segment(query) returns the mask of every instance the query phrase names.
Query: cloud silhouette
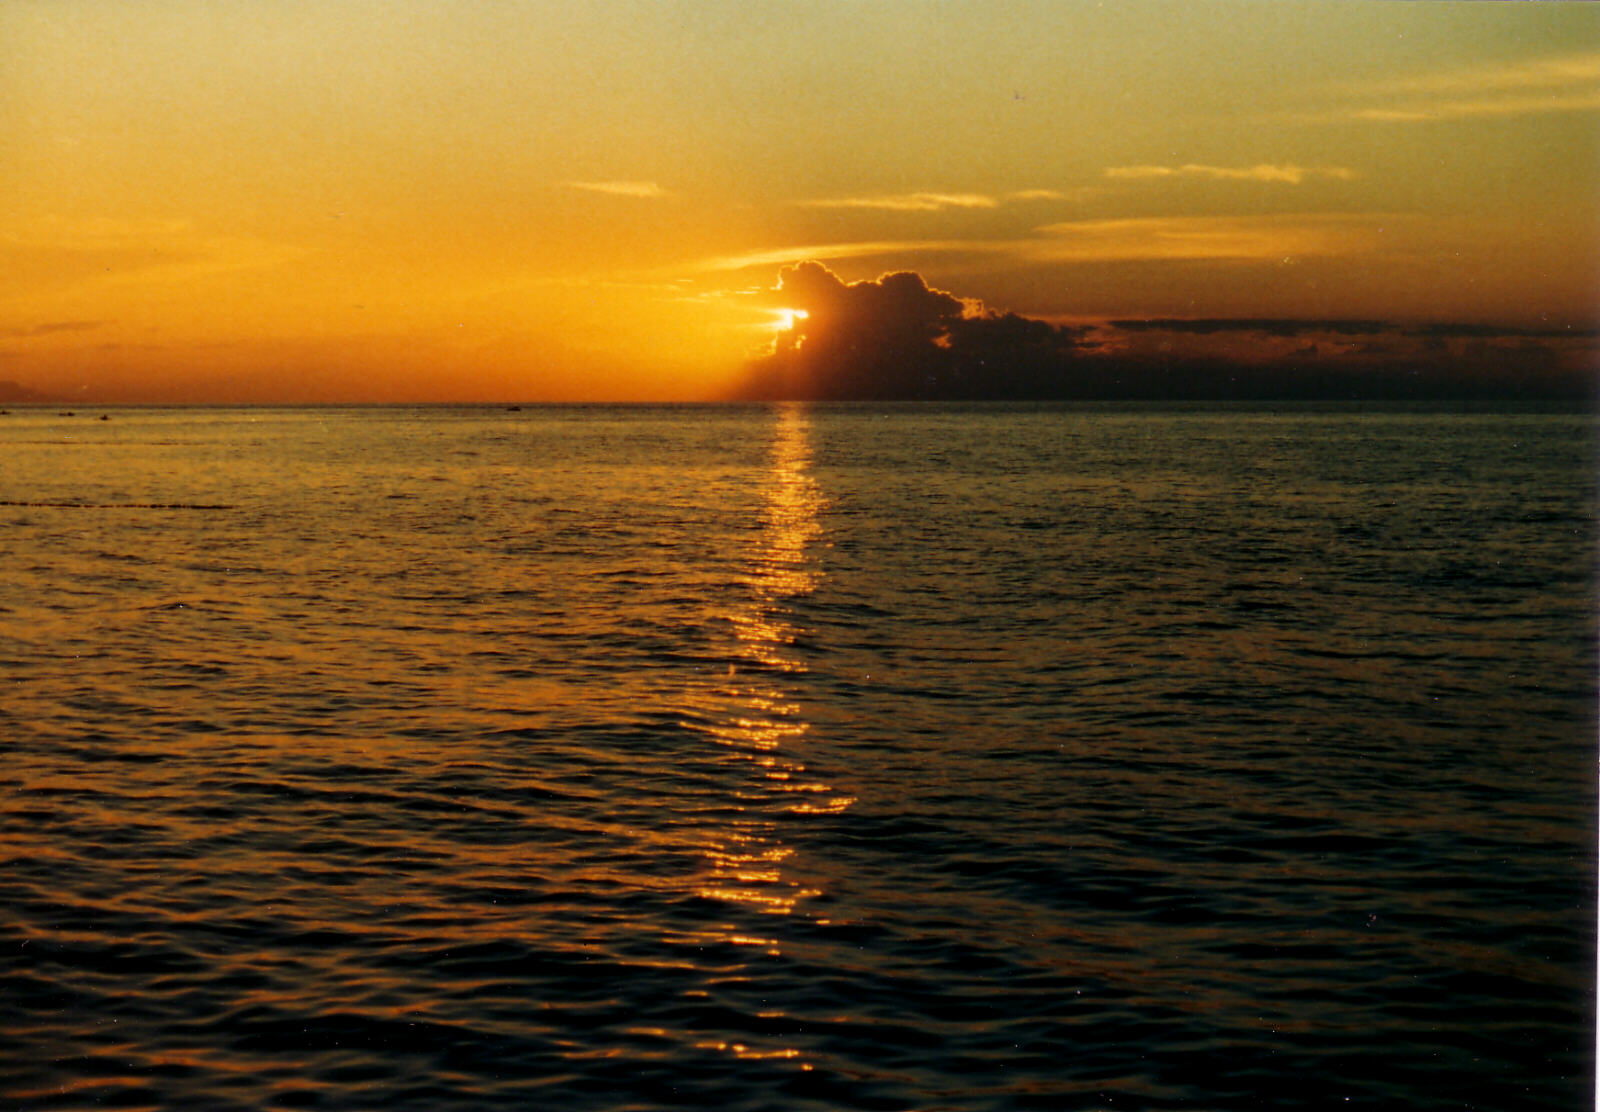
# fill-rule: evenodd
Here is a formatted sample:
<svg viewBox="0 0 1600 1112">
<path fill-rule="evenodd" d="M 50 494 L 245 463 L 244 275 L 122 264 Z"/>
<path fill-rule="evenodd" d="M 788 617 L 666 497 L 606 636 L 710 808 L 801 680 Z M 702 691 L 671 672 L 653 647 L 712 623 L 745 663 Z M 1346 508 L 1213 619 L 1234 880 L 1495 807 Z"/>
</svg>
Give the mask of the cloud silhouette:
<svg viewBox="0 0 1600 1112">
<path fill-rule="evenodd" d="M 1536 329 L 1486 324 L 1445 322 L 1423 325 L 1409 330 L 1413 335 L 1491 338 L 1512 337 L 1547 338 L 1594 338 L 1600 335 L 1600 329 L 1592 327 L 1542 328 Z"/>
<path fill-rule="evenodd" d="M 777 335 L 772 351 L 752 364 L 739 396 L 758 399 L 873 400 L 1086 399 L 1389 399 L 1553 398 L 1593 404 L 1597 378 L 1596 329 L 1534 329 L 1471 323 L 1400 325 L 1380 320 L 1231 318 L 1116 320 L 1077 329 L 986 307 L 981 302 L 932 287 L 917 272 L 895 271 L 872 280 L 846 282 L 818 260 L 783 267 L 768 303 L 793 311 L 791 327 Z"/>
<path fill-rule="evenodd" d="M 1309 333 L 1331 333 L 1343 335 L 1361 335 L 1394 331 L 1397 326 L 1385 321 L 1336 319 L 1326 320 L 1300 319 L 1207 318 L 1191 319 L 1169 318 L 1121 319 L 1109 322 L 1113 328 L 1130 332 L 1164 331 L 1199 335 L 1245 331 L 1277 336 L 1291 336 Z"/>
<path fill-rule="evenodd" d="M 1406 337 L 1501 339 L 1525 338 L 1546 339 L 1593 339 L 1600 335 L 1600 330 L 1592 326 L 1574 326 L 1531 328 L 1490 323 L 1444 322 L 1404 325 L 1389 321 L 1362 319 L 1206 318 L 1149 318 L 1145 319 L 1118 319 L 1107 322 L 1110 326 L 1125 332 L 1166 332 L 1196 335 L 1242 332 L 1273 336 L 1293 336 L 1315 333 L 1349 336 L 1389 334 Z"/>
<path fill-rule="evenodd" d="M 785 307 L 803 312 L 790 329 L 779 336 L 773 355 L 780 378 L 791 386 L 816 390 L 823 396 L 868 397 L 916 394 L 923 388 L 922 377 L 935 372 L 946 336 L 969 310 L 969 304 L 951 294 L 930 288 L 920 275 L 906 271 L 888 273 L 878 279 L 847 284 L 820 262 L 809 261 L 781 269 L 776 295 Z"/>
<path fill-rule="evenodd" d="M 820 262 L 810 261 L 783 268 L 773 299 L 784 307 L 804 313 L 776 340 L 772 354 L 757 364 L 748 392 L 759 397 L 885 398 L 1030 396 L 1041 388 L 1032 378 L 1052 374 L 1072 353 L 1074 333 L 1046 322 L 986 310 L 980 302 L 930 287 L 920 274 L 902 270 L 875 279 L 846 283 Z"/>
</svg>

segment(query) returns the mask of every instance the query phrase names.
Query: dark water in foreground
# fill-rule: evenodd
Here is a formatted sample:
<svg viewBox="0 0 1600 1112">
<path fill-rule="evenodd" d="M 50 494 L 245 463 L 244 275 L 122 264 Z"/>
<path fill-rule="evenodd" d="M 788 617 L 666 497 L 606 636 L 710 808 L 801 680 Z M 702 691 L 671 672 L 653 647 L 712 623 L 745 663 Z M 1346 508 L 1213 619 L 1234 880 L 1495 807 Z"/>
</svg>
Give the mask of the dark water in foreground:
<svg viewBox="0 0 1600 1112">
<path fill-rule="evenodd" d="M 29 410 L 0 418 L 0 1108 L 745 1109 L 1588 1108 L 1593 1098 L 1595 454 L 1590 419 L 1553 413 L 866 408 L 196 411 L 115 410 L 107 423 Z"/>
</svg>

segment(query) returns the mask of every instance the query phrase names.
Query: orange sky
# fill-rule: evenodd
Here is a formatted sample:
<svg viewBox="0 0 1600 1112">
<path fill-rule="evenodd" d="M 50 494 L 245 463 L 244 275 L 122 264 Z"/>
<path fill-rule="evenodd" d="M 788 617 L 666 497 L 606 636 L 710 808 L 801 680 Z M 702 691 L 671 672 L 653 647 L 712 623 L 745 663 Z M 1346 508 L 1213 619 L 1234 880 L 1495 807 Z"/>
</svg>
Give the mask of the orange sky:
<svg viewBox="0 0 1600 1112">
<path fill-rule="evenodd" d="M 1600 309 L 1600 8 L 1589 4 L 1142 3 L 996 2 L 499 4 L 10 0 L 0 7 L 5 157 L 0 170 L 0 378 L 52 396 L 112 401 L 249 401 L 704 398 L 719 396 L 772 337 L 783 306 L 770 292 L 784 263 L 817 258 L 849 281 L 903 268 L 993 308 L 1078 322 L 1132 318 L 1356 318 L 1593 330 Z"/>
</svg>

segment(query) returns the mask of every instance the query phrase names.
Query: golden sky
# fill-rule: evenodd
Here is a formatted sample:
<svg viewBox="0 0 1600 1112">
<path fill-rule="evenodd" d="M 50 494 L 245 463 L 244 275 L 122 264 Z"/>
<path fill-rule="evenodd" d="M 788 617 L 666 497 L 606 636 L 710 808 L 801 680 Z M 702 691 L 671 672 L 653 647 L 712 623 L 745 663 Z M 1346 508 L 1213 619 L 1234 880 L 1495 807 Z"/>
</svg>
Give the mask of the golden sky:
<svg viewBox="0 0 1600 1112">
<path fill-rule="evenodd" d="M 355 0 L 5 0 L 0 18 L 0 378 L 53 396 L 119 401 L 529 400 L 715 398 L 772 339 L 783 305 L 772 293 L 782 265 L 817 258 L 849 282 L 904 268 L 986 306 L 1064 321 L 1152 318 L 1350 319 L 1592 330 L 1600 316 L 1600 5 L 1576 3 L 1192 3 L 959 0 L 547 2 Z"/>
</svg>

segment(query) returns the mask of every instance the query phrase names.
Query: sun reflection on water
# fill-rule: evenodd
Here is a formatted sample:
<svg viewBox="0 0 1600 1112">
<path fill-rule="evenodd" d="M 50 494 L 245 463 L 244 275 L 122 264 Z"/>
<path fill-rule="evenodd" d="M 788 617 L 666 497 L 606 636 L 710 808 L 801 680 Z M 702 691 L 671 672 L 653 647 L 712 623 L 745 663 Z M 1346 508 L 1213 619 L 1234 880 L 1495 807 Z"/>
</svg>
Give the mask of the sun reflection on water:
<svg viewBox="0 0 1600 1112">
<path fill-rule="evenodd" d="M 822 535 L 821 514 L 825 501 L 811 475 L 810 420 L 804 406 L 790 405 L 778 409 L 760 529 L 746 558 L 750 602 L 729 616 L 736 638 L 735 653 L 749 663 L 731 668 L 723 716 L 709 730 L 731 757 L 751 763 L 754 795 L 735 798 L 738 814 L 703 846 L 710 869 L 697 894 L 768 914 L 791 914 L 801 901 L 821 893 L 785 875 L 784 866 L 795 850 L 782 842 L 775 813 L 795 815 L 836 813 L 854 802 L 808 771 L 797 750 L 810 729 L 802 708 L 786 688 L 785 679 L 807 671 L 794 645 L 802 632 L 791 611 L 792 601 L 814 589 L 821 575 L 809 551 Z"/>
</svg>

